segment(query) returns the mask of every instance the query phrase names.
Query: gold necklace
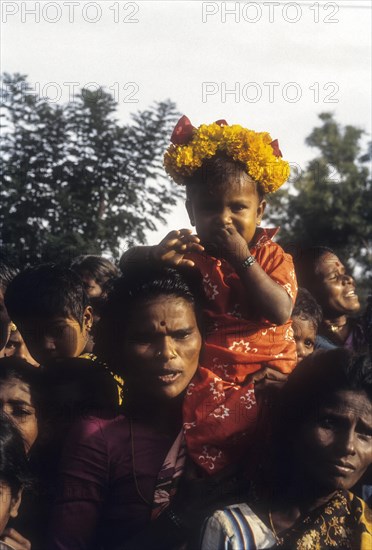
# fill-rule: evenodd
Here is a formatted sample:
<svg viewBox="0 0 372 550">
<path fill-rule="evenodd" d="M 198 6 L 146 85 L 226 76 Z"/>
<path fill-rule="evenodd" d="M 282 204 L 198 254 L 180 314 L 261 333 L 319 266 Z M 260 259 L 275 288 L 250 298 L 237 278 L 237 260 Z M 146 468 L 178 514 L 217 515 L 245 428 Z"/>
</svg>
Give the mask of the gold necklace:
<svg viewBox="0 0 372 550">
<path fill-rule="evenodd" d="M 275 528 L 274 526 L 273 517 L 271 513 L 271 510 L 269 510 L 269 517 L 270 525 L 271 529 L 274 534 L 274 535 L 276 542 L 279 542 L 279 538 Z"/>
<path fill-rule="evenodd" d="M 334 333 L 339 331 L 344 327 L 347 325 L 347 320 L 346 322 L 340 325 L 335 324 L 330 322 L 329 325 L 330 330 Z"/>
<path fill-rule="evenodd" d="M 132 466 L 132 471 L 135 485 L 137 493 L 145 504 L 151 507 L 153 505 L 145 498 L 140 490 L 137 477 L 135 462 L 134 436 L 133 424 L 131 415 L 129 417 L 130 436 L 131 444 Z"/>
<path fill-rule="evenodd" d="M 269 509 L 269 520 L 271 529 L 274 535 L 275 539 L 277 543 L 281 543 L 281 539 L 278 535 L 274 526 L 273 520 L 272 517 L 271 509 Z"/>
</svg>

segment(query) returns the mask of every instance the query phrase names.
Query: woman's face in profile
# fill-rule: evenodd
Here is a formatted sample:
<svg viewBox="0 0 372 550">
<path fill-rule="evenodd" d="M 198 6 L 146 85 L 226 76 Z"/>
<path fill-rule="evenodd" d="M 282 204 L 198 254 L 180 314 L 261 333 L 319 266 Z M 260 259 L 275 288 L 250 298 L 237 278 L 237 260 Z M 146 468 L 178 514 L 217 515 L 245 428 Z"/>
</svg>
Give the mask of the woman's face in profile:
<svg viewBox="0 0 372 550">
<path fill-rule="evenodd" d="M 176 296 L 161 295 L 152 299 L 141 302 L 132 311 L 130 325 L 125 336 L 124 351 L 125 363 L 128 367 L 125 376 L 131 391 L 158 398 L 171 399 L 177 397 L 185 390 L 195 373 L 198 365 L 202 341 L 195 314 L 194 306 L 184 299 Z"/>
<path fill-rule="evenodd" d="M 316 414 L 301 426 L 300 432 L 296 438 L 296 457 L 303 475 L 308 477 L 311 483 L 331 491 L 339 489 L 349 489 L 354 486 L 364 473 L 372 462 L 372 404 L 366 393 L 357 391 L 341 390 L 329 395 L 325 403 L 321 405 Z"/>
<path fill-rule="evenodd" d="M 346 273 L 345 267 L 336 255 L 327 252 L 320 257 L 317 262 L 315 267 L 315 271 L 317 282 L 317 298 L 322 308 L 326 315 L 336 315 L 350 314 L 359 310 L 360 306 L 359 300 L 355 290 L 355 283 L 352 277 Z"/>
</svg>

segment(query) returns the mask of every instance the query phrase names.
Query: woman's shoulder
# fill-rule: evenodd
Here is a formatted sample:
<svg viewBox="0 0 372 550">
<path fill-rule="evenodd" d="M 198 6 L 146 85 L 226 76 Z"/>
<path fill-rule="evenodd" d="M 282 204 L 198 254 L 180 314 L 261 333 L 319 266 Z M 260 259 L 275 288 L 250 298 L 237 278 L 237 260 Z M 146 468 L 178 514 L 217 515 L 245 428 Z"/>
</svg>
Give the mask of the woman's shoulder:
<svg viewBox="0 0 372 550">
<path fill-rule="evenodd" d="M 302 550 L 306 548 L 326 548 L 333 547 L 348 550 L 356 548 L 366 550 L 372 549 L 371 512 L 366 503 L 349 491 L 341 490 L 336 492 L 330 500 L 312 512 L 306 517 L 301 518 L 294 526 L 281 535 L 281 546 L 295 548 Z"/>
<path fill-rule="evenodd" d="M 111 412 L 106 413 L 87 415 L 77 420 L 74 424 L 69 432 L 66 444 L 66 447 L 73 447 L 78 444 L 80 446 L 107 447 L 109 448 L 118 441 L 123 440 L 125 433 L 129 433 L 129 424 L 128 420 L 124 415 Z"/>
<path fill-rule="evenodd" d="M 263 549 L 272 547 L 275 542 L 275 537 L 273 533 L 246 503 L 238 503 L 217 511 L 206 521 L 203 529 L 201 546 L 202 550 L 218 550 L 228 548 L 232 550 L 237 550 L 242 548 L 257 549 Z"/>
<path fill-rule="evenodd" d="M 356 522 L 364 524 L 368 532 L 372 535 L 372 510 L 365 501 L 353 493 L 349 491 L 344 491 L 345 498 L 347 499 L 350 512 L 350 515 L 354 518 Z M 371 538 L 371 544 L 372 540 Z M 372 543 L 371 547 L 372 548 Z"/>
</svg>

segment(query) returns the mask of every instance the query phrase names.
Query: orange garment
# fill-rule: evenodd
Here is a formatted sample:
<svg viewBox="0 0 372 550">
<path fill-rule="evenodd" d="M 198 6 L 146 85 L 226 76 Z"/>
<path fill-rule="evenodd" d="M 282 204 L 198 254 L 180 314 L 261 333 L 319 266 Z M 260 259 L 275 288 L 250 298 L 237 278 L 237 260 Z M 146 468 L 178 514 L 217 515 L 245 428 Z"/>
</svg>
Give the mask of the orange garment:
<svg viewBox="0 0 372 550">
<path fill-rule="evenodd" d="M 227 261 L 202 254 L 192 254 L 187 257 L 193 260 L 203 276 L 204 286 L 208 299 L 208 307 L 205 312 L 207 327 L 206 343 L 201 359 L 202 367 L 190 385 L 184 403 L 184 420 L 185 434 L 188 451 L 194 461 L 210 473 L 214 473 L 236 460 L 254 446 L 255 436 L 258 429 L 258 414 L 253 385 L 243 385 L 246 376 L 267 365 L 284 373 L 290 373 L 296 365 L 296 349 L 290 320 L 283 325 L 274 325 L 266 320 L 249 317 L 249 305 L 246 291 L 239 277 Z M 280 246 L 271 240 L 278 230 L 259 228 L 256 232 L 254 244 L 250 246 L 251 253 L 266 273 L 286 290 L 294 302 L 296 298 L 297 286 L 292 257 L 284 252 Z"/>
</svg>

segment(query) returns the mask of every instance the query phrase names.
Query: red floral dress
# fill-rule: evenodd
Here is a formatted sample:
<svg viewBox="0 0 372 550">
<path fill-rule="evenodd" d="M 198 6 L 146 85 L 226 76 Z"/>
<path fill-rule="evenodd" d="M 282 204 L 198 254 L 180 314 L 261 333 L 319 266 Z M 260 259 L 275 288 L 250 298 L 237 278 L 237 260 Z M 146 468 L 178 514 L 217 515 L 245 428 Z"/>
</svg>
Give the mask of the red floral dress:
<svg viewBox="0 0 372 550">
<path fill-rule="evenodd" d="M 253 385 L 244 385 L 245 377 L 266 365 L 285 373 L 290 373 L 296 365 L 296 349 L 290 320 L 282 325 L 275 325 L 264 319 L 250 318 L 247 293 L 238 275 L 227 261 L 202 254 L 193 254 L 188 256 L 201 272 L 208 301 L 205 317 L 207 322 L 207 335 L 205 347 L 201 359 L 201 367 L 189 386 L 184 403 L 184 427 L 188 452 L 196 463 L 212 474 L 238 459 L 250 448 L 253 452 L 256 431 L 260 429 L 256 402 Z M 297 286 L 292 257 L 284 252 L 280 246 L 271 240 L 278 230 L 259 228 L 256 233 L 254 244 L 250 246 L 251 253 L 269 276 L 286 290 L 294 302 L 297 294 Z"/>
</svg>

